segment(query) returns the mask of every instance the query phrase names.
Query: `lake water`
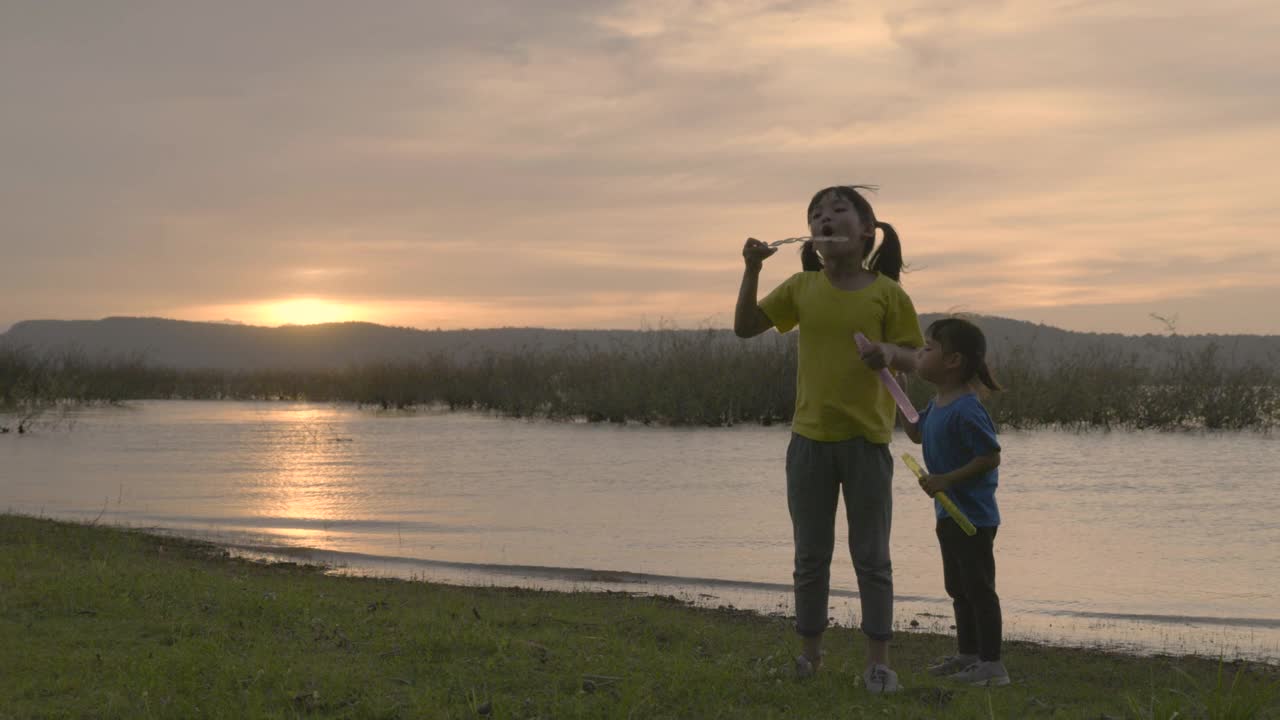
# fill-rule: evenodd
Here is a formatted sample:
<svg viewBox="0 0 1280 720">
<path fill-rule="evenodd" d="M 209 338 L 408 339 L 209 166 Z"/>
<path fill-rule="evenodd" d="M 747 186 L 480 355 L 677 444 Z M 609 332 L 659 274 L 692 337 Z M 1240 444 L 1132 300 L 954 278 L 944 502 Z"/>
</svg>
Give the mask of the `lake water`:
<svg viewBox="0 0 1280 720">
<path fill-rule="evenodd" d="M 680 429 L 520 421 L 466 413 L 385 413 L 324 404 L 158 401 L 46 417 L 33 433 L 0 435 L 0 510 L 143 527 L 216 540 L 250 554 L 301 556 L 356 572 L 456 582 L 570 589 L 604 588 L 678 595 L 698 603 L 790 613 L 791 548 L 782 463 L 790 432 L 785 428 Z M 999 590 L 1009 639 L 1273 661 L 1280 657 L 1280 513 L 1275 470 L 1280 464 L 1280 438 L 1266 433 L 1005 432 L 999 496 L 1004 522 L 996 543 Z M 951 621 L 933 529 L 932 506 L 900 462 L 895 471 L 893 551 L 899 627 L 947 631 Z M 856 622 L 856 584 L 840 527 L 833 571 L 833 616 L 840 625 Z M 919 448 L 898 435 L 893 454 Z"/>
</svg>

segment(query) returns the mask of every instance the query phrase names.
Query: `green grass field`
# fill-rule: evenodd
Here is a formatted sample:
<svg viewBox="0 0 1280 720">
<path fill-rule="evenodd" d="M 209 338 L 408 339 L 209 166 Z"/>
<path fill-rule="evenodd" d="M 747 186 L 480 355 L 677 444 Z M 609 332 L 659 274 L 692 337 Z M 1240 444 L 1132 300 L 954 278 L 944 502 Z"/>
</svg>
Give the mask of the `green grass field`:
<svg viewBox="0 0 1280 720">
<path fill-rule="evenodd" d="M 864 644 L 856 632 L 838 628 L 830 631 L 827 663 L 818 679 L 798 682 L 790 672 L 796 645 L 788 620 L 734 611 L 696 609 L 671 599 L 614 594 L 540 592 L 326 575 L 321 568 L 236 560 L 215 546 L 132 531 L 0 514 L 0 718 L 810 718 L 1280 718 L 1280 668 L 1193 658 L 1141 658 L 1012 642 L 1004 654 L 1015 684 L 998 690 L 952 687 L 921 672 L 928 661 L 952 648 L 949 637 L 904 632 L 895 642 L 893 662 L 908 690 L 894 697 L 871 697 L 859 686 Z"/>
</svg>

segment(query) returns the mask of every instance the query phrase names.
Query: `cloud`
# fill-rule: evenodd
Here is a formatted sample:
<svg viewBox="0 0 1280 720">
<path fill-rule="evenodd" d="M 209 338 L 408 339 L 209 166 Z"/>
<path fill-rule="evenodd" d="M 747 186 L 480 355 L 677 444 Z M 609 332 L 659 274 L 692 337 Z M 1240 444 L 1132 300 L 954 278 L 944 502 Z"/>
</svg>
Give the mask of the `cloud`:
<svg viewBox="0 0 1280 720">
<path fill-rule="evenodd" d="M 877 214 L 899 227 L 908 257 L 922 267 L 907 283 L 922 310 L 968 303 L 979 312 L 1066 304 L 1082 308 L 1216 294 L 1226 287 L 1253 287 L 1280 270 L 1271 247 L 1280 216 L 1270 196 L 1280 162 L 1280 68 L 1272 60 L 1280 9 L 1269 3 L 922 2 L 864 3 L 583 0 L 552 4 L 387 2 L 370 9 L 330 0 L 302 3 L 166 3 L 124 0 L 107 6 L 31 5 L 9 13 L 0 27 L 0 92 L 9 97 L 0 138 L 1 285 L 14 298 L 0 324 L 31 316 L 76 316 L 228 306 L 302 294 L 397 309 L 408 324 L 449 324 L 430 308 L 466 306 L 474 324 L 506 302 L 520 302 L 530 324 L 599 323 L 609 313 L 568 315 L 536 298 L 561 298 L 566 306 L 603 303 L 624 327 L 627 307 L 674 314 L 718 314 L 735 292 L 743 237 L 784 238 L 804 231 L 802 209 L 813 191 L 832 182 L 875 182 Z M 1212 262 L 1186 274 L 1196 253 L 1248 259 L 1246 268 Z M 771 264 L 761 285 L 785 278 L 799 263 L 784 256 Z M 1099 276 L 1097 262 L 1131 269 Z"/>
</svg>

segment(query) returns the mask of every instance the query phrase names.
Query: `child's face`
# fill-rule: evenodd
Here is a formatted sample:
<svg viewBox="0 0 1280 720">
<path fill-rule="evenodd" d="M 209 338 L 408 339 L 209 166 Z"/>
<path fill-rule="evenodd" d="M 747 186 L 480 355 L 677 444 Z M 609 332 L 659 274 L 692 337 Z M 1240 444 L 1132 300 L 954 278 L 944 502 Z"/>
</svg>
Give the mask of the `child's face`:
<svg viewBox="0 0 1280 720">
<path fill-rule="evenodd" d="M 939 341 L 931 337 L 926 339 L 926 343 L 917 353 L 917 373 L 923 379 L 935 384 L 945 380 L 958 358 L 957 353 L 946 353 Z"/>
<path fill-rule="evenodd" d="M 864 225 L 854 204 L 833 191 L 823 195 L 815 205 L 809 218 L 810 234 L 815 238 L 829 236 L 849 238 L 844 242 L 826 242 L 815 239 L 814 246 L 823 257 L 851 256 L 862 257 L 864 244 L 871 241 L 869 234 L 871 230 Z"/>
</svg>

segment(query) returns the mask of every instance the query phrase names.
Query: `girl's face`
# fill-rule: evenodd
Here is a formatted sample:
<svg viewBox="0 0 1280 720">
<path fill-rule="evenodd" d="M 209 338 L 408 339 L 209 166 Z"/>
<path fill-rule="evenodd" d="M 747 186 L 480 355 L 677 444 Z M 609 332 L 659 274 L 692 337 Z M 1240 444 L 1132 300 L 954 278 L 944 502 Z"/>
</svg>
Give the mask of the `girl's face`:
<svg viewBox="0 0 1280 720">
<path fill-rule="evenodd" d="M 824 194 L 814 206 L 809 218 L 810 235 L 815 238 L 814 246 L 823 257 L 864 257 L 864 246 L 873 240 L 874 228 L 869 228 L 864 224 L 852 202 L 832 191 Z M 842 237 L 848 240 L 843 242 L 828 242 L 817 239 L 822 237 Z"/>
<path fill-rule="evenodd" d="M 958 360 L 957 353 L 946 353 L 941 343 L 930 336 L 923 347 L 917 351 L 917 374 L 926 381 L 936 384 L 945 379 Z"/>
</svg>

